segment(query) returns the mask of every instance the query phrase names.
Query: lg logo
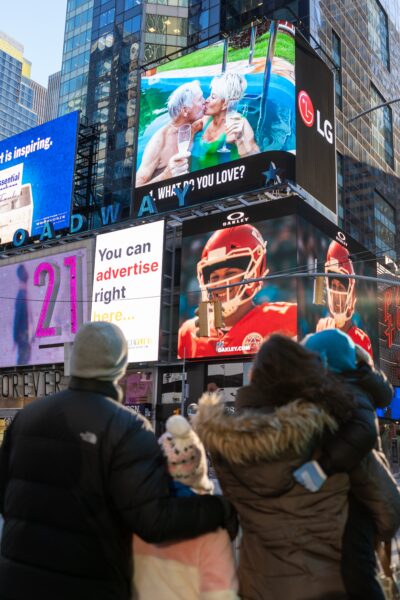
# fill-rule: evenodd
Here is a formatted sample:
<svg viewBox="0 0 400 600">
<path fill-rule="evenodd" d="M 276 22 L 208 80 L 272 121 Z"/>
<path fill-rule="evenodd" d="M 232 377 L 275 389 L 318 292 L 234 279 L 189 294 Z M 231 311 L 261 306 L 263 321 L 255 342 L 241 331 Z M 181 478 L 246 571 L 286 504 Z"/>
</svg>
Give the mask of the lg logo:
<svg viewBox="0 0 400 600">
<path fill-rule="evenodd" d="M 307 127 L 313 127 L 315 120 L 315 112 L 313 104 L 307 92 L 301 90 L 298 95 L 298 106 L 301 118 Z M 326 119 L 322 122 L 320 111 L 316 109 L 316 119 L 317 131 L 329 144 L 333 144 L 333 127 L 330 121 Z"/>
<path fill-rule="evenodd" d="M 306 91 L 299 91 L 298 100 L 298 106 L 300 114 L 304 123 L 307 127 L 311 127 L 314 123 L 314 108 L 311 100 L 309 96 Z"/>
</svg>

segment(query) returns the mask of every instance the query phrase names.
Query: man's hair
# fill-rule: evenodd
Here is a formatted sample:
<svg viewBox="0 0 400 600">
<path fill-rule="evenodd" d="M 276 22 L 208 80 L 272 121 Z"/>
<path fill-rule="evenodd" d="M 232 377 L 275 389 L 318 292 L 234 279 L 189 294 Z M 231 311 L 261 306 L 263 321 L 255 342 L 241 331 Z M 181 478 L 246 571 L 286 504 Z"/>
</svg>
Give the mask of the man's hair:
<svg viewBox="0 0 400 600">
<path fill-rule="evenodd" d="M 170 95 L 167 105 L 169 114 L 172 119 L 178 118 L 180 114 L 183 107 L 191 107 L 193 104 L 194 98 L 197 94 L 202 93 L 199 80 L 195 80 L 181 85 Z"/>
<path fill-rule="evenodd" d="M 224 73 L 224 74 L 214 77 L 211 82 L 210 86 L 212 91 L 223 100 L 226 101 L 240 100 L 242 98 L 247 86 L 247 83 L 244 77 L 236 73 Z"/>
</svg>

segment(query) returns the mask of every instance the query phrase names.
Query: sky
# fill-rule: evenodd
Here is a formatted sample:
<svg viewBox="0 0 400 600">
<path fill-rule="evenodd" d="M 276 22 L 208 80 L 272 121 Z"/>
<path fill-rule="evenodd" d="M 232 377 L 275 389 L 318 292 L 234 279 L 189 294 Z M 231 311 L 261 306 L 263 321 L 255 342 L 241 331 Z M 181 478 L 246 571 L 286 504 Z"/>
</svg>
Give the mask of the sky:
<svg viewBox="0 0 400 600">
<path fill-rule="evenodd" d="M 24 47 L 24 57 L 32 63 L 31 79 L 47 87 L 48 76 L 61 69 L 62 54 L 67 0 L 0 0 L 0 30 L 20 42 Z"/>
</svg>

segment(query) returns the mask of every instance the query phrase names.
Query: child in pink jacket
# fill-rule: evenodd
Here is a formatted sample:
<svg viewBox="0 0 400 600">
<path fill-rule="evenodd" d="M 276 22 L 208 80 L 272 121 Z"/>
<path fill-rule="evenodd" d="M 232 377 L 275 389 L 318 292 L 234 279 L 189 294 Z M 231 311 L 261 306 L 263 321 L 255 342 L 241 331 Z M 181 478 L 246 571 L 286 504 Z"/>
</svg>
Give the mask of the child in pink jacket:
<svg viewBox="0 0 400 600">
<path fill-rule="evenodd" d="M 238 587 L 231 543 L 226 530 L 219 530 L 188 540 L 165 544 L 153 545 L 147 543 L 134 535 L 134 571 L 133 600 L 238 600 Z M 213 486 L 207 475 L 207 463 L 204 447 L 186 419 L 181 416 L 174 416 L 167 419 L 166 433 L 158 440 L 166 457 L 170 474 L 174 481 L 174 487 L 176 495 L 208 494 L 213 492 Z"/>
</svg>

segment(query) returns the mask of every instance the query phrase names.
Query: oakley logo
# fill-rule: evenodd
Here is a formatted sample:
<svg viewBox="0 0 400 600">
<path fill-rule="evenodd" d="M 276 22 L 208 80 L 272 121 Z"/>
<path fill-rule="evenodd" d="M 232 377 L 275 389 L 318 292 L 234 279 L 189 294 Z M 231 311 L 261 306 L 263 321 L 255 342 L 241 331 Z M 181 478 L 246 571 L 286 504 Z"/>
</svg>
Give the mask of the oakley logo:
<svg viewBox="0 0 400 600">
<path fill-rule="evenodd" d="M 237 212 L 231 213 L 226 217 L 226 222 L 225 220 L 222 224 L 223 227 L 235 225 L 243 223 L 246 223 L 249 219 L 249 217 L 246 217 L 244 212 L 240 211 L 235 211 Z"/>
<path fill-rule="evenodd" d="M 336 240 L 344 246 L 348 247 L 347 246 L 347 242 L 345 234 L 343 232 L 339 231 L 336 235 Z"/>
</svg>

